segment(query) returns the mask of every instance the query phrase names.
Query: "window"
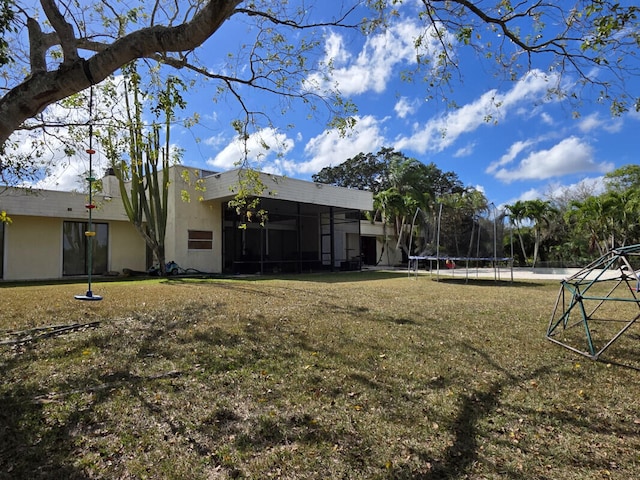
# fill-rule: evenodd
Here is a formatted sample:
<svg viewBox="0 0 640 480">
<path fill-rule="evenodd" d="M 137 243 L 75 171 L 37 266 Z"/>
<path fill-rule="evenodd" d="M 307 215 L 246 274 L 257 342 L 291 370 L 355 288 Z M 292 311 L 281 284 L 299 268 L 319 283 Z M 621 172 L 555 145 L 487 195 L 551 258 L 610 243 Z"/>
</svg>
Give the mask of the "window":
<svg viewBox="0 0 640 480">
<path fill-rule="evenodd" d="M 63 275 L 84 275 L 88 273 L 88 237 L 84 234 L 88 229 L 88 223 L 84 222 L 79 222 L 65 221 L 63 225 Z M 92 274 L 104 274 L 108 269 L 108 224 L 104 223 L 93 223 L 93 229 L 96 233 L 91 242 L 92 246 L 91 256 L 92 264 Z"/>
<path fill-rule="evenodd" d="M 188 250 L 212 250 L 213 231 L 192 230 L 188 230 Z"/>
</svg>

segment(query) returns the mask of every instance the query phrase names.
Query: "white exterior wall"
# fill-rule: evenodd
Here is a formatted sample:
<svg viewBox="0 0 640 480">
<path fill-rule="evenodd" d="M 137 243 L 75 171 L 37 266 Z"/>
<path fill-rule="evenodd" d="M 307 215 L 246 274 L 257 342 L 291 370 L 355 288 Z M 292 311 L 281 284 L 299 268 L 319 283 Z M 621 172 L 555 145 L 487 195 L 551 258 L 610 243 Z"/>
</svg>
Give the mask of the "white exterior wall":
<svg viewBox="0 0 640 480">
<path fill-rule="evenodd" d="M 62 242 L 64 221 L 88 221 L 87 195 L 79 193 L 52 191 L 28 191 L 10 188 L 0 196 L 0 206 L 12 220 L 11 224 L 5 225 L 4 260 L 4 270 L 2 277 L 4 281 L 57 279 L 62 278 L 63 247 Z M 121 272 L 123 268 L 138 270 L 145 270 L 145 245 L 133 226 L 129 222 L 118 197 L 108 201 L 100 195 L 93 200 L 96 207 L 92 212 L 93 222 L 108 223 L 109 235 L 108 270 Z"/>
<path fill-rule="evenodd" d="M 62 274 L 62 220 L 55 218 L 24 216 L 11 216 L 12 223 L 5 226 L 5 245 L 4 280 L 27 280 L 60 278 Z"/>
<path fill-rule="evenodd" d="M 62 244 L 64 220 L 83 221 L 87 219 L 11 215 L 12 223 L 5 226 L 4 265 L 3 280 L 35 280 L 58 279 L 63 277 L 63 248 Z M 109 223 L 109 237 L 108 270 L 121 272 L 125 268 L 136 270 L 145 270 L 145 244 L 129 222 L 100 220 L 101 223 Z"/>
<path fill-rule="evenodd" d="M 266 188 L 261 197 L 270 197 L 282 200 L 346 208 L 358 210 L 372 210 L 373 197 L 371 192 L 344 188 L 274 175 L 261 173 L 260 178 Z M 240 171 L 235 170 L 228 172 L 212 175 L 205 178 L 206 188 L 204 199 L 227 199 L 233 196 L 234 187 L 238 184 Z"/>
<path fill-rule="evenodd" d="M 142 271 L 146 270 L 146 244 L 137 231 L 128 220 L 125 222 L 109 222 L 109 270 L 121 273 L 125 268 L 137 271 Z"/>
<path fill-rule="evenodd" d="M 197 191 L 194 186 L 185 183 L 181 176 L 182 170 L 190 170 L 193 178 L 194 169 L 185 169 L 185 167 L 174 167 L 171 171 L 172 178 L 169 193 L 169 201 L 165 255 L 167 261 L 173 260 L 183 269 L 194 269 L 208 273 L 220 273 L 222 269 L 222 222 L 221 215 L 222 209 L 220 201 L 205 201 L 199 199 L 205 192 Z M 212 250 L 189 250 L 188 245 L 188 230 L 201 230 L 213 232 Z M 188 193 L 189 201 L 183 200 L 183 191 Z"/>
<path fill-rule="evenodd" d="M 27 191 L 15 188 L 8 188 L 0 194 L 0 209 L 5 210 L 14 222 L 5 227 L 3 280 L 30 280 L 62 278 L 63 263 L 62 231 L 64 221 L 88 221 L 88 195 L 81 193 L 50 191 Z M 197 169 L 176 166 L 171 168 L 166 244 L 166 261 L 176 261 L 183 269 L 192 268 L 202 272 L 218 273 L 222 271 L 222 204 L 234 196 L 230 188 L 238 183 L 238 171 L 208 176 L 204 180 L 205 191 L 198 191 L 183 181 L 180 174 L 184 170 L 189 170 L 192 178 L 201 172 Z M 103 193 L 94 196 L 93 203 L 97 206 L 92 211 L 92 221 L 109 224 L 108 270 L 120 272 L 124 269 L 146 270 L 146 248 L 145 243 L 127 217 L 123 207 L 117 180 L 112 176 L 103 178 Z M 370 210 L 372 206 L 372 193 L 265 174 L 260 175 L 267 188 L 262 196 L 306 204 L 316 204 L 358 210 Z M 336 234 L 341 236 L 341 245 L 336 254 L 336 259 L 348 259 L 351 251 L 359 251 L 358 222 L 337 227 Z M 189 250 L 188 245 L 188 230 L 213 231 L 212 250 Z M 303 251 L 320 251 L 319 225 L 302 233 Z M 183 190 L 189 192 L 191 199 L 188 203 L 182 199 Z"/>
</svg>

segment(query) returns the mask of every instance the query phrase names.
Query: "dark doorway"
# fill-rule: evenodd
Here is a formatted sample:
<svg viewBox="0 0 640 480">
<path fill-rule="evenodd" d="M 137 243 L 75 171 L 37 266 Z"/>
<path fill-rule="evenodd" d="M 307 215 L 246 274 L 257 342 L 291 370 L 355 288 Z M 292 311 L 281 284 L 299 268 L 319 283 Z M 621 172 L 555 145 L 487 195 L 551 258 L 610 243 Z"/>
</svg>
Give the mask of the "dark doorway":
<svg viewBox="0 0 640 480">
<path fill-rule="evenodd" d="M 364 265 L 368 265 L 373 266 L 377 264 L 377 258 L 376 237 L 372 237 L 363 236 L 361 239 L 361 244 L 362 260 Z"/>
</svg>

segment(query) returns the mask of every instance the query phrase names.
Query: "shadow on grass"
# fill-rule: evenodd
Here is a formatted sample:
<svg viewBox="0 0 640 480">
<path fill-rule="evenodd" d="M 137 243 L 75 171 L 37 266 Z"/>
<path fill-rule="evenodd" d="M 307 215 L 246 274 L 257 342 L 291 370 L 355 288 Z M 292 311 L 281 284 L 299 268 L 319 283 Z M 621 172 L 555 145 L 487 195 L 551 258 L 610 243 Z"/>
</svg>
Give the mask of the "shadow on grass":
<svg viewBox="0 0 640 480">
<path fill-rule="evenodd" d="M 431 279 L 434 281 L 440 283 L 463 286 L 501 287 L 528 288 L 533 288 L 547 286 L 551 283 L 556 284 L 559 283 L 552 280 L 545 282 L 535 282 L 516 279 L 513 282 L 509 280 L 496 280 L 488 278 L 473 279 L 457 278 L 445 278 L 441 277 L 440 279 Z"/>
<path fill-rule="evenodd" d="M 154 356 L 165 354 L 161 341 L 177 330 L 184 330 L 190 322 L 190 315 L 198 312 L 189 306 L 183 321 L 175 321 L 173 315 L 167 312 L 167 317 L 144 325 L 141 331 L 122 333 L 116 326 L 114 330 L 91 330 L 89 334 L 81 333 L 63 346 L 58 343 L 59 337 L 49 336 L 42 340 L 0 347 L 0 376 L 5 382 L 0 389 L 0 480 L 19 479 L 50 480 L 100 478 L 121 478 L 116 469 L 94 473 L 104 467 L 104 463 L 99 466 L 95 462 L 112 462 L 103 455 L 111 455 L 116 463 L 117 452 L 96 451 L 96 446 L 90 440 L 96 423 L 96 412 L 111 401 L 115 392 L 124 389 L 134 395 L 154 383 L 182 376 L 183 372 L 171 371 L 153 375 L 136 375 L 131 372 Z M 118 348 L 114 344 L 114 335 L 133 336 L 135 345 L 132 356 L 125 356 L 115 369 L 104 371 L 98 365 L 71 375 L 55 373 L 43 381 L 43 385 L 34 383 L 26 376 L 33 363 L 44 362 L 46 368 L 72 358 L 78 358 L 80 363 L 84 363 L 85 353 L 91 348 Z M 224 343 L 235 347 L 239 338 L 214 327 L 209 333 L 194 332 L 193 339 L 196 343 L 214 346 Z M 87 454 L 97 455 L 98 459 L 82 461 Z M 215 369 L 225 369 L 225 365 L 214 365 Z"/>
<path fill-rule="evenodd" d="M 49 417 L 45 411 L 43 404 L 32 400 L 40 393 L 28 388 L 18 386 L 0 396 L 0 479 L 32 479 L 37 480 L 52 479 L 86 479 L 86 475 L 71 464 L 75 454 L 70 432 L 83 416 L 80 412 L 73 412 L 66 423 L 59 424 L 56 419 Z"/>
<path fill-rule="evenodd" d="M 403 276 L 407 277 L 407 272 L 400 270 L 396 271 L 380 270 L 364 271 L 340 272 L 325 272 L 292 274 L 237 275 L 202 277 L 191 277 L 187 276 L 183 277 L 168 277 L 162 280 L 171 283 L 198 284 L 216 283 L 217 284 L 227 282 L 259 282 L 277 280 L 286 280 L 330 284 L 337 283 L 373 281 L 398 278 Z"/>
<path fill-rule="evenodd" d="M 193 320 L 211 308 L 205 301 L 178 311 L 141 319 L 144 323 L 125 332 L 136 346 L 113 373 L 104 373 L 97 365 L 88 372 L 95 377 L 77 375 L 72 384 L 65 380 L 56 381 L 49 389 L 92 389 L 97 393 L 92 403 L 80 409 L 72 397 L 65 397 L 63 407 L 73 411 L 61 421 L 50 417 L 45 404 L 32 401 L 43 393 L 16 384 L 0 396 L 0 478 L 71 479 L 88 478 L 87 474 L 72 465 L 79 455 L 78 430 L 86 427 L 91 434 L 96 406 L 110 402 L 112 391 L 108 388 L 94 388 L 103 384 L 116 384 L 145 408 L 134 411 L 137 416 L 148 414 L 162 427 L 168 425 L 168 438 L 184 450 L 193 449 L 202 461 L 210 461 L 231 477 L 242 476 L 243 460 L 226 460 L 221 452 L 221 439 L 242 458 L 269 456 L 276 447 L 287 448 L 298 443 L 311 444 L 316 452 L 336 446 L 332 454 L 321 458 L 315 466 L 322 467 L 341 460 L 355 477 L 358 471 L 372 472 L 372 465 L 380 466 L 382 462 L 376 455 L 376 443 L 389 440 L 367 432 L 367 424 L 349 419 L 338 426 L 317 413 L 315 418 L 300 404 L 294 412 L 274 408 L 273 413 L 257 400 L 254 405 L 227 403 L 213 405 L 203 416 L 181 416 L 180 408 L 153 401 L 171 389 L 185 389 L 193 383 L 198 388 L 209 388 L 209 394 L 221 395 L 247 387 L 241 378 L 229 375 L 227 389 L 216 387 L 216 374 L 244 369 L 243 375 L 250 377 L 253 372 L 250 367 L 264 358 L 287 366 L 290 355 L 301 356 L 291 346 L 315 353 L 317 340 L 287 324 L 279 324 L 277 330 L 268 322 L 262 324 L 259 319 L 243 325 L 240 335 L 212 325 L 207 331 L 195 331 L 187 337 L 184 332 Z M 403 479 L 454 479 L 471 475 L 474 465 L 481 460 L 482 423 L 503 404 L 508 391 L 522 383 L 549 377 L 558 371 L 546 366 L 516 375 L 473 344 L 457 342 L 460 354 L 470 352 L 502 378 L 478 389 L 470 389 L 450 400 L 458 407 L 446 427 L 451 439 L 449 446 L 435 456 L 429 448 L 429 439 L 417 439 L 412 453 L 423 465 L 399 464 L 377 471 L 376 478 Z M 140 363 L 149 362 L 156 356 L 176 360 L 192 351 L 189 347 L 208 348 L 208 356 L 196 357 L 204 374 L 187 370 L 180 382 L 162 389 L 151 385 L 152 378 L 130 374 Z M 373 397 L 374 393 L 386 400 L 378 405 L 380 416 L 393 415 L 393 402 L 402 401 L 384 378 L 380 379 L 371 365 L 349 364 L 348 353 L 335 361 L 348 366 L 347 375 Z M 562 411 L 551 413 L 559 426 L 577 426 L 585 432 L 599 429 L 606 433 L 618 431 L 631 438 L 633 431 L 621 431 L 625 425 Z M 116 349 L 110 335 L 125 334 L 116 330 L 81 338 L 65 349 L 60 349 L 60 355 L 80 355 L 85 348 L 95 345 Z M 0 362 L 0 376 L 42 358 L 28 353 Z M 354 317 L 371 313 L 367 308 L 326 302 L 320 308 L 328 316 L 333 310 Z M 333 373 L 332 365 L 316 374 L 320 386 L 340 385 L 341 379 L 322 378 Z M 448 378 L 439 375 L 422 388 L 445 389 Z M 410 319 L 385 318 L 381 321 L 415 325 L 425 325 Z M 496 471 L 488 472 L 506 478 L 526 478 L 526 473 L 510 474 Z M 318 395 L 343 398 L 349 391 L 327 392 Z M 126 472 L 111 469 L 103 476 L 126 477 Z M 324 351 L 326 358 L 336 358 L 341 353 Z M 218 355 L 215 350 L 222 347 L 235 350 Z M 227 287 L 246 289 L 243 285 L 232 283 Z M 524 412 L 523 407 L 514 404 L 515 413 Z M 414 415 L 405 417 L 407 422 L 418 419 Z M 183 335 L 178 338 L 171 336 L 178 331 Z M 154 445 L 149 443 L 143 446 L 153 450 Z M 602 467 L 594 461 L 593 470 Z M 260 292 L 248 287 L 251 294 Z M 136 455 L 132 449 L 126 455 Z"/>
</svg>

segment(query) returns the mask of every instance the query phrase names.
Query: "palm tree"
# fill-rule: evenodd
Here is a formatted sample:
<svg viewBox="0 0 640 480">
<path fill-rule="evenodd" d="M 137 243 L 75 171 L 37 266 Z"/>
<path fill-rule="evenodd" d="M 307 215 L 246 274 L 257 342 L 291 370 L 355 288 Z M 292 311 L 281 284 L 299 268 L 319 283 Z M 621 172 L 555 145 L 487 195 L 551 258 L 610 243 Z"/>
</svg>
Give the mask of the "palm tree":
<svg viewBox="0 0 640 480">
<path fill-rule="evenodd" d="M 534 243 L 532 261 L 532 267 L 535 267 L 539 254 L 540 247 L 542 243 L 544 230 L 550 228 L 550 217 L 558 212 L 549 201 L 534 199 L 536 200 L 516 201 L 514 204 L 506 206 L 512 223 L 516 228 L 524 258 L 528 259 L 523 239 L 522 228 L 525 222 L 530 223 L 534 234 Z"/>
<path fill-rule="evenodd" d="M 510 223 L 516 228 L 516 232 L 518 237 L 524 261 L 528 258 L 524 243 L 522 231 L 523 223 L 526 218 L 526 205 L 524 201 L 517 200 L 514 204 L 506 205 L 506 209 L 509 213 Z"/>
<path fill-rule="evenodd" d="M 538 257 L 544 227 L 548 230 L 550 225 L 549 219 L 550 215 L 556 213 L 556 209 L 551 204 L 551 202 L 537 199 L 524 202 L 525 206 L 524 214 L 526 218 L 533 222 L 534 238 L 534 248 L 532 266 L 534 268 Z"/>
<path fill-rule="evenodd" d="M 467 254 L 468 258 L 472 256 L 473 242 L 474 236 L 476 233 L 476 226 L 479 226 L 479 219 L 481 215 L 489 210 L 489 205 L 486 197 L 482 192 L 474 188 L 469 188 L 466 192 L 465 198 L 472 216 L 472 229 L 469 242 L 469 246 Z"/>
<path fill-rule="evenodd" d="M 625 246 L 629 238 L 634 238 L 637 229 L 639 216 L 640 194 L 637 190 L 629 190 L 617 191 L 615 190 L 606 192 L 602 197 L 603 211 L 609 222 L 608 226 L 609 230 L 610 248 L 613 249 L 619 246 Z"/>
</svg>

